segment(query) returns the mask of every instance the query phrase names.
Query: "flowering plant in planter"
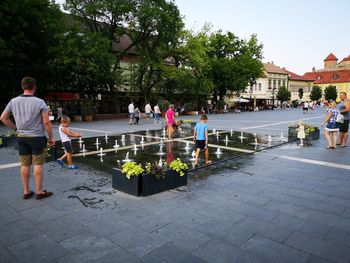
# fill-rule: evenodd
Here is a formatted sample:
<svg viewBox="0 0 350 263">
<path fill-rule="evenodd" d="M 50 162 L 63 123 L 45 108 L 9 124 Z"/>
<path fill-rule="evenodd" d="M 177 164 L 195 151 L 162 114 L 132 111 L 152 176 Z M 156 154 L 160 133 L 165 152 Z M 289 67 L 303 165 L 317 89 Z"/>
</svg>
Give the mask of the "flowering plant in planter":
<svg viewBox="0 0 350 263">
<path fill-rule="evenodd" d="M 307 136 L 313 133 L 314 132 L 315 132 L 319 129 L 317 127 L 307 126 L 305 126 L 306 130 L 305 128 L 305 135 Z"/>
<path fill-rule="evenodd" d="M 158 165 L 160 164 L 156 162 L 154 163 L 147 163 L 145 167 L 147 174 L 151 174 L 155 176 L 157 180 L 165 177 L 166 175 L 166 164 Z"/>
<path fill-rule="evenodd" d="M 144 170 L 141 165 L 137 164 L 135 163 L 137 162 L 126 162 L 122 167 L 122 173 L 124 173 L 129 180 L 131 177 L 137 175 L 135 176 L 141 175 L 144 171 Z"/>
<path fill-rule="evenodd" d="M 16 132 L 7 131 L 6 137 L 16 137 Z"/>
<path fill-rule="evenodd" d="M 185 171 L 188 169 L 188 165 L 187 164 L 182 162 L 178 157 L 177 159 L 171 162 L 169 166 L 170 169 L 176 171 L 180 176 L 184 176 L 185 175 Z"/>
</svg>

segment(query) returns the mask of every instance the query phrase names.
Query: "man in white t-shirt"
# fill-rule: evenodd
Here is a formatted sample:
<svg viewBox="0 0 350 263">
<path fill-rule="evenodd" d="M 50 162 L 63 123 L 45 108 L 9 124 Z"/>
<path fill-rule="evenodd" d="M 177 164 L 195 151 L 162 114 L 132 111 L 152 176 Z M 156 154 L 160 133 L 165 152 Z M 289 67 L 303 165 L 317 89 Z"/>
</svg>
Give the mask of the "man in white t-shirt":
<svg viewBox="0 0 350 263">
<path fill-rule="evenodd" d="M 131 125 L 134 117 L 134 110 L 135 110 L 133 102 L 131 102 L 128 107 L 129 119 L 129 125 Z"/>
<path fill-rule="evenodd" d="M 159 124 L 160 120 L 160 116 L 161 112 L 160 108 L 157 103 L 154 107 L 154 112 L 155 124 Z"/>
<path fill-rule="evenodd" d="M 151 112 L 153 112 L 152 109 L 151 105 L 149 104 L 151 103 L 147 103 L 145 106 L 145 112 L 148 120 L 149 120 Z"/>
<path fill-rule="evenodd" d="M 303 105 L 303 114 L 308 113 L 309 104 L 306 100 Z"/>
</svg>

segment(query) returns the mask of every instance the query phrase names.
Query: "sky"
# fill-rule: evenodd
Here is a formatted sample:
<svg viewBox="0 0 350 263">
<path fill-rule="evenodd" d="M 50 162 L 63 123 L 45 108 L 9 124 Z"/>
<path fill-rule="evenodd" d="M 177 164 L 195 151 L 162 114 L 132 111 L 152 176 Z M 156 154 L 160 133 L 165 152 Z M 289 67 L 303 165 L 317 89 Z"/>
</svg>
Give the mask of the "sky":
<svg viewBox="0 0 350 263">
<path fill-rule="evenodd" d="M 212 23 L 213 30 L 231 31 L 238 37 L 247 39 L 252 34 L 257 34 L 258 39 L 263 45 L 264 62 L 274 62 L 274 64 L 287 69 L 301 75 L 315 67 L 317 69 L 323 68 L 323 60 L 331 52 L 340 60 L 350 54 L 350 0 L 213 0 L 174 0 L 185 19 L 186 27 L 199 31 L 206 22 Z"/>
<path fill-rule="evenodd" d="M 224 32 L 231 31 L 238 37 L 247 39 L 250 35 L 255 34 L 263 45 L 264 62 L 274 62 L 274 64 L 287 69 L 301 75 L 315 67 L 317 69 L 323 68 L 323 60 L 331 52 L 340 60 L 350 54 L 350 0 L 174 0 L 184 18 L 187 28 L 199 31 L 205 23 L 211 23 L 213 32 L 220 29 Z M 56 0 L 58 4 L 66 1 Z"/>
</svg>

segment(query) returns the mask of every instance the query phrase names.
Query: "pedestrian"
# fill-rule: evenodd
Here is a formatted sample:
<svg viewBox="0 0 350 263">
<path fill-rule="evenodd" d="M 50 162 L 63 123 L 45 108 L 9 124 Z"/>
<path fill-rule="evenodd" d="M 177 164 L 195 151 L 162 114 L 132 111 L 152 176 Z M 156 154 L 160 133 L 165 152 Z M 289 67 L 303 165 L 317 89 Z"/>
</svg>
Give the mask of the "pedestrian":
<svg viewBox="0 0 350 263">
<path fill-rule="evenodd" d="M 303 106 L 303 114 L 307 114 L 308 113 L 308 109 L 309 105 L 307 101 L 304 102 L 302 108 Z"/>
<path fill-rule="evenodd" d="M 134 124 L 138 125 L 139 123 L 139 121 L 141 117 L 141 113 L 139 109 L 140 108 L 135 108 L 133 116 L 134 116 Z"/>
<path fill-rule="evenodd" d="M 49 118 L 50 121 L 54 121 L 54 118 L 51 107 L 49 106 L 47 106 L 48 110 Z"/>
<path fill-rule="evenodd" d="M 72 156 L 73 154 L 73 149 L 70 137 L 74 137 L 79 138 L 82 136 L 80 133 L 72 132 L 74 131 L 69 130 L 69 128 L 71 121 L 69 117 L 65 116 L 64 115 L 61 119 L 61 124 L 59 127 L 59 133 L 61 141 L 65 151 L 64 155 L 58 159 L 57 160 L 58 163 L 63 167 L 64 167 L 64 162 L 63 160 L 67 159 L 68 169 L 78 169 L 79 167 L 73 164 Z"/>
<path fill-rule="evenodd" d="M 325 136 L 327 140 L 328 144 L 326 148 L 329 149 L 336 149 L 337 135 L 337 134 L 339 130 L 339 124 L 336 122 L 338 113 L 340 112 L 336 109 L 336 104 L 333 100 L 333 102 L 329 103 L 329 108 L 327 111 L 327 115 L 321 125 L 321 129 L 327 122 L 327 124 L 325 128 Z M 333 138 L 333 143 L 332 141 Z"/>
<path fill-rule="evenodd" d="M 145 105 L 145 111 L 147 119 L 148 121 L 150 118 L 150 116 L 153 111 L 152 112 L 152 108 L 149 102 Z"/>
<path fill-rule="evenodd" d="M 128 107 L 129 119 L 129 124 L 130 126 L 133 122 L 134 116 L 134 112 L 135 110 L 133 102 L 131 102 Z"/>
<path fill-rule="evenodd" d="M 61 119 L 63 116 L 63 109 L 60 104 L 59 106 L 58 104 L 57 111 L 57 117 L 55 121 L 57 122 L 62 120 Z"/>
<path fill-rule="evenodd" d="M 302 122 L 301 120 L 298 124 L 297 132 L 298 130 L 297 136 L 300 140 L 300 142 L 299 146 L 302 147 L 304 146 L 305 132 L 305 128 L 303 120 Z"/>
<path fill-rule="evenodd" d="M 172 104 L 170 104 L 168 108 L 168 109 L 165 114 L 167 129 L 168 138 L 169 140 L 171 139 L 174 132 L 174 130 L 173 126 L 175 122 L 175 118 L 174 105 Z"/>
<path fill-rule="evenodd" d="M 205 151 L 205 163 L 210 165 L 211 161 L 209 160 L 208 139 L 208 128 L 207 119 L 208 121 L 207 115 L 203 114 L 200 119 L 200 122 L 195 125 L 194 130 L 194 141 L 196 149 L 195 162 L 196 167 L 199 163 L 199 154 L 201 149 Z"/>
<path fill-rule="evenodd" d="M 161 112 L 160 108 L 158 104 L 157 103 L 154 107 L 154 111 L 152 112 L 154 112 L 154 116 L 155 120 L 154 119 L 155 125 L 159 124 L 160 120 L 160 116 Z"/>
<path fill-rule="evenodd" d="M 37 89 L 35 79 L 28 77 L 24 77 L 21 82 L 23 94 L 11 100 L 7 105 L 0 118 L 1 121 L 8 127 L 16 131 L 17 131 L 18 144 L 18 148 L 21 166 L 20 171 L 23 188 L 23 199 L 28 199 L 34 195 L 34 191 L 30 191 L 29 182 L 31 163 L 33 164 L 34 170 L 36 199 L 42 199 L 50 196 L 54 193 L 43 190 L 43 167 L 46 157 L 46 151 L 47 143 L 52 146 L 55 143 L 52 131 L 51 123 L 49 119 L 47 104 L 41 99 L 34 96 Z M 10 119 L 11 114 L 14 117 L 15 123 Z M 48 140 L 45 135 L 45 130 L 48 135 Z"/>
<path fill-rule="evenodd" d="M 340 142 L 336 143 L 342 147 L 346 147 L 347 146 L 348 134 L 349 125 L 350 113 L 350 101 L 347 97 L 347 96 L 346 92 L 341 92 L 340 95 L 339 94 L 341 100 L 339 104 L 338 105 L 338 109 L 339 113 L 343 115 L 343 123 L 340 123 L 339 127 L 340 135 L 339 141 Z"/>
</svg>

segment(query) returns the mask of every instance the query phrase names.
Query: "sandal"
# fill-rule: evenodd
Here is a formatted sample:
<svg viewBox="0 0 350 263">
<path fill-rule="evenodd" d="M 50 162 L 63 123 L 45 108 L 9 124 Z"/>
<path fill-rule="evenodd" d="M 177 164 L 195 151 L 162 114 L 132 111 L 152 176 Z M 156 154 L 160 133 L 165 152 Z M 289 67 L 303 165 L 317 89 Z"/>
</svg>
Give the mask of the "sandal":
<svg viewBox="0 0 350 263">
<path fill-rule="evenodd" d="M 36 199 L 42 199 L 50 196 L 54 194 L 52 192 L 48 192 L 45 190 L 43 190 L 41 194 L 36 194 Z"/>
<path fill-rule="evenodd" d="M 28 192 L 30 193 L 24 194 L 23 195 L 23 199 L 27 199 L 31 198 L 34 194 L 34 192 L 32 191 Z"/>
<path fill-rule="evenodd" d="M 332 146 L 327 146 L 324 148 L 328 149 L 332 149 L 334 147 Z"/>
<path fill-rule="evenodd" d="M 212 161 L 210 160 L 206 162 L 206 165 L 208 165 L 212 163 Z"/>
</svg>

